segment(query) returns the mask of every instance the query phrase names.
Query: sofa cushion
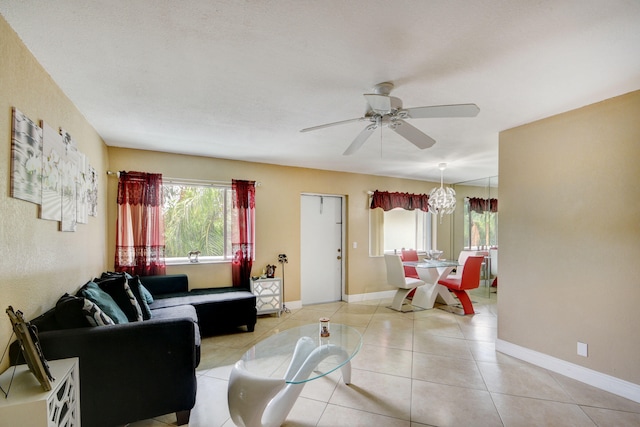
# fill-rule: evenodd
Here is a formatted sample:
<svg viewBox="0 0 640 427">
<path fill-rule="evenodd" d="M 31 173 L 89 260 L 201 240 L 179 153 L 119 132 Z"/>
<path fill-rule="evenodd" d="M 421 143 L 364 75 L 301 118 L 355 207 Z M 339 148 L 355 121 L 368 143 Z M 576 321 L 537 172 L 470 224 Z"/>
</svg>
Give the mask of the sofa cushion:
<svg viewBox="0 0 640 427">
<path fill-rule="evenodd" d="M 124 323 L 128 323 L 128 318 L 111 296 L 100 288 L 96 283 L 90 281 L 86 284 L 78 291 L 77 296 L 85 298 L 97 305 L 103 312 L 117 324 Z"/>
<path fill-rule="evenodd" d="M 233 288 L 208 288 L 210 289 L 195 290 L 188 292 L 162 295 L 161 297 L 155 298 L 154 303 L 149 306 L 153 309 L 188 304 L 194 305 L 222 303 L 228 301 L 234 301 L 244 299 L 255 299 L 255 295 L 250 292 L 243 289 Z"/>
<path fill-rule="evenodd" d="M 55 309 L 55 316 L 58 323 L 62 329 L 68 329 L 86 327 L 91 325 L 86 316 L 83 310 L 85 301 L 85 299 L 70 295 L 66 293 L 57 301 Z"/>
<path fill-rule="evenodd" d="M 179 305 L 170 307 L 154 309 L 152 315 L 154 320 L 161 319 L 172 319 L 187 318 L 192 320 L 197 325 L 198 323 L 198 319 L 196 311 L 194 307 L 190 305 Z M 199 326 L 194 327 L 195 333 L 195 342 L 196 346 L 200 347 L 200 337 Z"/>
<path fill-rule="evenodd" d="M 162 319 L 166 319 L 187 318 L 191 319 L 194 323 L 198 322 L 197 314 L 195 308 L 190 305 L 181 305 L 177 306 L 163 308 L 153 309 L 153 320 Z"/>
<path fill-rule="evenodd" d="M 139 321 L 143 320 L 143 316 L 141 308 L 137 300 L 128 283 L 128 281 L 124 274 L 109 276 L 94 280 L 102 290 L 109 294 L 125 314 L 129 322 Z"/>
<path fill-rule="evenodd" d="M 113 277 L 125 277 L 137 301 L 142 313 L 143 320 L 147 320 L 152 316 L 148 305 L 153 302 L 153 298 L 151 294 L 143 285 L 139 277 L 140 276 L 133 276 L 126 272 L 103 272 L 101 276 L 102 279 Z"/>
<path fill-rule="evenodd" d="M 82 298 L 83 305 L 82 310 L 84 314 L 86 319 L 90 326 L 102 326 L 113 325 L 116 323 L 106 314 L 101 310 L 99 306 L 90 300 L 85 298 Z"/>
<path fill-rule="evenodd" d="M 55 312 L 55 306 L 49 310 L 37 317 L 31 320 L 30 323 L 36 327 L 39 333 L 42 332 L 57 330 L 62 329 L 62 327 L 59 323 L 56 317 Z"/>
<path fill-rule="evenodd" d="M 188 292 L 157 296 L 151 306 L 152 310 L 164 307 L 172 307 L 180 305 L 189 304 L 195 308 L 197 314 L 199 328 L 201 336 L 209 336 L 226 331 L 230 331 L 240 326 L 246 325 L 248 331 L 253 331 L 256 321 L 256 298 L 254 294 L 246 290 L 232 287 L 214 288 L 195 290 Z"/>
<path fill-rule="evenodd" d="M 175 274 L 173 275 L 140 276 L 140 280 L 147 290 L 148 289 L 155 299 L 164 294 L 170 294 L 178 292 L 188 292 L 188 276 L 185 274 Z"/>
<path fill-rule="evenodd" d="M 138 276 L 133 276 L 127 275 L 127 282 L 132 292 L 135 297 L 141 311 L 143 320 L 149 320 L 152 316 L 148 301 L 145 295 L 145 291 L 148 293 L 144 288 L 141 283 Z"/>
<path fill-rule="evenodd" d="M 154 299 L 150 291 L 143 285 L 141 281 L 140 282 L 140 287 L 141 293 L 144 298 L 145 299 L 147 304 L 149 304 L 153 303 Z"/>
</svg>

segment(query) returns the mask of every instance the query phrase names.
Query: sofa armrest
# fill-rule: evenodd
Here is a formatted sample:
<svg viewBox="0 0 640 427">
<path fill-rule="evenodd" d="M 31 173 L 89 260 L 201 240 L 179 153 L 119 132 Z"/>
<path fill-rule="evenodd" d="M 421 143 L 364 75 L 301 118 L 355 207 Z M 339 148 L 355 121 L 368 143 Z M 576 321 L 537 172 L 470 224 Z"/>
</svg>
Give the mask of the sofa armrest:
<svg viewBox="0 0 640 427">
<path fill-rule="evenodd" d="M 140 281 L 151 293 L 154 296 L 165 294 L 175 293 L 188 292 L 188 276 L 185 274 L 177 274 L 173 275 L 165 275 L 143 276 L 139 277 Z"/>
<path fill-rule="evenodd" d="M 82 424 L 90 426 L 109 426 L 120 425 L 169 413 L 189 410 L 195 405 L 196 389 L 196 353 L 194 333 L 195 324 L 189 319 L 154 319 L 147 321 L 107 326 L 42 332 L 39 337 L 45 358 L 51 360 L 72 357 L 79 357 Z"/>
</svg>

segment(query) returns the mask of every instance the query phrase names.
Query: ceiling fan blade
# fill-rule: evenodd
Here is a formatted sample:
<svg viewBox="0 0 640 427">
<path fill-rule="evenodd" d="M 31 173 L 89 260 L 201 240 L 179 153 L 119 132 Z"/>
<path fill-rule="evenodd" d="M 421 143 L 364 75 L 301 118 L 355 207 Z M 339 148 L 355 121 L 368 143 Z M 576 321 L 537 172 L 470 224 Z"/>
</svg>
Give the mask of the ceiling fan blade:
<svg viewBox="0 0 640 427">
<path fill-rule="evenodd" d="M 330 123 L 311 127 L 300 130 L 300 132 L 306 132 L 320 129 L 348 123 L 369 120 L 369 119 L 365 117 L 361 117 L 359 118 L 349 119 L 347 120 Z"/>
<path fill-rule="evenodd" d="M 451 104 L 453 105 L 430 106 L 410 108 L 403 110 L 407 112 L 409 118 L 436 118 L 459 117 L 476 117 L 480 110 L 476 104 Z"/>
<path fill-rule="evenodd" d="M 425 149 L 433 146 L 436 142 L 435 140 L 413 126 L 403 120 L 396 120 L 393 126 L 389 126 L 390 130 L 391 129 L 421 149 Z"/>
<path fill-rule="evenodd" d="M 392 109 L 391 101 L 391 97 L 386 95 L 374 94 L 363 94 L 372 110 L 381 114 L 388 113 Z"/>
<path fill-rule="evenodd" d="M 345 151 L 342 155 L 350 155 L 357 151 L 364 143 L 369 137 L 379 126 L 375 123 L 368 126 L 358 134 L 358 135 Z"/>
</svg>

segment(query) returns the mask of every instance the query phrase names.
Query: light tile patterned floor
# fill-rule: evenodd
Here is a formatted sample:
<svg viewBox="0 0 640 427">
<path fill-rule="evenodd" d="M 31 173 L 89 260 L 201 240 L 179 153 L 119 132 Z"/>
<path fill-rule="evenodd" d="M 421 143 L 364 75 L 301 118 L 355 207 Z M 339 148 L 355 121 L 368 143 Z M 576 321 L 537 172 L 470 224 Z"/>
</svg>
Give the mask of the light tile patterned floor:
<svg viewBox="0 0 640 427">
<path fill-rule="evenodd" d="M 252 345 L 270 335 L 291 327 L 316 322 L 321 317 L 330 317 L 332 322 L 348 324 L 360 330 L 363 336 L 363 348 L 353 360 L 352 384 L 348 386 L 341 382 L 340 371 L 307 384 L 283 426 L 289 427 L 316 426 L 410 427 L 431 426 L 580 426 L 640 426 L 640 404 L 606 392 L 496 352 L 495 343 L 497 328 L 497 294 L 488 294 L 485 288 L 472 292 L 476 315 L 462 316 L 437 309 L 408 313 L 395 312 L 387 308 L 391 300 L 380 300 L 349 304 L 340 302 L 306 307 L 281 317 L 269 316 L 260 317 L 253 333 L 242 332 L 203 339 L 202 362 L 198 370 L 198 394 L 189 427 L 233 427 L 227 407 L 227 381 L 231 366 Z M 130 427 L 160 427 L 175 424 L 175 415 L 170 414 L 155 419 L 132 423 Z"/>
</svg>

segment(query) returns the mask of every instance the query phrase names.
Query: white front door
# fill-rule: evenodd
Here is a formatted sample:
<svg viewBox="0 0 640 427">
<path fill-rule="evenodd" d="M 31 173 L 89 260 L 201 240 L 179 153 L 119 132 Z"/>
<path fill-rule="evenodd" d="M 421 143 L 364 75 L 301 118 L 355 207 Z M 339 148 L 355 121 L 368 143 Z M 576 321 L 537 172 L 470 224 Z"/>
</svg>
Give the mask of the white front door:
<svg viewBox="0 0 640 427">
<path fill-rule="evenodd" d="M 343 249 L 342 196 L 306 195 L 301 195 L 301 300 L 304 305 L 338 301 L 342 300 L 343 266 Z"/>
</svg>

